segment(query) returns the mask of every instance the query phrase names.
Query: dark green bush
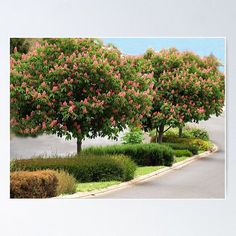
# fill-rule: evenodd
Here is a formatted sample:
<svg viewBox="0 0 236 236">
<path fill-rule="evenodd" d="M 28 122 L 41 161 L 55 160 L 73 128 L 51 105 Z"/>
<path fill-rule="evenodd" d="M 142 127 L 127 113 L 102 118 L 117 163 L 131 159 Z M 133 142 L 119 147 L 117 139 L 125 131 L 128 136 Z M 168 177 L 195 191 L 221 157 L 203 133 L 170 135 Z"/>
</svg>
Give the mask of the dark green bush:
<svg viewBox="0 0 236 236">
<path fill-rule="evenodd" d="M 179 157 L 191 157 L 193 154 L 188 150 L 174 150 L 174 156 Z"/>
<path fill-rule="evenodd" d="M 49 170 L 46 170 L 42 171 L 22 171 L 12 172 L 10 176 L 10 197 L 13 198 L 44 198 L 55 197 L 57 193 L 57 188 L 58 180 L 56 176 L 54 171 Z"/>
<path fill-rule="evenodd" d="M 121 154 L 129 156 L 137 165 L 144 166 L 152 166 L 161 165 L 170 166 L 172 165 L 174 160 L 173 155 L 173 150 L 169 147 L 163 145 L 155 144 L 128 144 L 124 145 L 116 145 L 101 147 L 95 147 L 87 148 L 83 150 L 83 153 L 86 154 L 104 155 L 108 154 L 112 155 L 117 154 Z"/>
<path fill-rule="evenodd" d="M 17 48 L 17 51 L 20 53 L 27 53 L 29 49 L 30 45 L 28 40 L 25 38 L 11 38 L 10 41 L 10 53 L 14 53 L 14 49 Z"/>
<path fill-rule="evenodd" d="M 24 160 L 16 160 L 11 167 L 11 171 L 20 170 L 30 170 L 30 171 L 46 169 L 63 170 L 74 176 L 79 182 L 107 181 L 114 180 L 125 181 L 129 180 L 133 178 L 136 167 L 135 163 L 128 157 L 122 155 L 116 156 L 110 156 L 108 155 L 104 156 L 85 155 L 81 156 L 66 158 L 39 158 Z"/>
<path fill-rule="evenodd" d="M 163 143 L 163 144 L 168 146 L 175 150 L 187 150 L 189 151 L 194 155 L 198 154 L 199 148 L 197 146 L 193 145 L 184 144 L 178 143 Z"/>
</svg>

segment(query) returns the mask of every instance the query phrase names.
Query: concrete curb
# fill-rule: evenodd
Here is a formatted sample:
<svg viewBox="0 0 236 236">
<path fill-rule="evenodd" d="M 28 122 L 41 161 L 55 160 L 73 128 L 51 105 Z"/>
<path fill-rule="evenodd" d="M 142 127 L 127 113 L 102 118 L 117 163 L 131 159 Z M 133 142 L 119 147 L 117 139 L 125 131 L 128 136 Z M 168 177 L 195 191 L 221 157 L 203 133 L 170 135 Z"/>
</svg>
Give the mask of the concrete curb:
<svg viewBox="0 0 236 236">
<path fill-rule="evenodd" d="M 75 199 L 79 198 L 81 199 L 95 196 L 109 192 L 118 190 L 140 182 L 144 182 L 148 180 L 153 177 L 161 176 L 170 172 L 174 170 L 179 169 L 199 159 L 211 156 L 214 153 L 218 151 L 218 147 L 214 144 L 214 145 L 211 151 L 207 151 L 203 153 L 196 155 L 192 156 L 192 157 L 182 161 L 174 164 L 170 167 L 165 167 L 146 175 L 145 175 L 135 178 L 132 180 L 108 187 L 103 189 L 91 191 L 89 192 L 80 192 L 70 195 L 59 196 L 55 198 L 58 199 Z"/>
</svg>

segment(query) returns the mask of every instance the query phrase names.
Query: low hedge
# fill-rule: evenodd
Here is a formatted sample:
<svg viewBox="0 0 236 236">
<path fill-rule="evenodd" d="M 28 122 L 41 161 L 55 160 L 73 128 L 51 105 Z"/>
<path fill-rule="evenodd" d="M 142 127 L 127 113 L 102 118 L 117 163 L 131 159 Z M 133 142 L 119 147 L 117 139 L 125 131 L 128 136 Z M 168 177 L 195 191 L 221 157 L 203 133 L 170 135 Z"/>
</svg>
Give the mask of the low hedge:
<svg viewBox="0 0 236 236">
<path fill-rule="evenodd" d="M 10 178 L 10 197 L 13 198 L 44 198 L 55 197 L 57 193 L 57 188 L 58 180 L 54 172 L 55 171 L 46 170 L 42 171 L 36 171 L 32 172 L 28 171 L 20 171 L 11 173 Z"/>
<path fill-rule="evenodd" d="M 84 149 L 81 153 L 86 154 L 104 155 L 108 154 L 113 155 L 121 154 L 129 156 L 137 165 L 142 166 L 158 166 L 156 165 L 171 166 L 173 163 L 174 159 L 173 154 L 173 150 L 169 147 L 163 145 L 155 144 L 127 144 L 123 145 L 117 145 L 98 147 L 92 147 Z"/>
<path fill-rule="evenodd" d="M 198 154 L 199 149 L 198 146 L 185 144 L 177 143 L 163 143 L 163 144 L 168 146 L 175 150 L 187 150 L 189 151 L 194 155 Z"/>
<path fill-rule="evenodd" d="M 193 154 L 188 150 L 174 150 L 174 156 L 179 157 L 191 157 Z"/>
<path fill-rule="evenodd" d="M 200 149 L 198 150 L 203 150 L 205 151 L 210 150 L 213 146 L 213 144 L 209 141 L 205 141 L 201 139 L 197 138 L 181 138 L 173 136 L 164 136 L 163 138 L 163 142 L 174 143 L 179 143 L 188 145 L 197 147 Z"/>
<path fill-rule="evenodd" d="M 115 180 L 124 181 L 130 180 L 134 177 L 134 173 L 136 169 L 136 165 L 130 158 L 123 155 L 112 156 L 108 155 L 103 156 L 87 155 L 83 155 L 79 156 L 63 158 L 39 158 L 20 160 L 15 160 L 11 167 L 11 171 L 22 170 L 29 170 L 31 171 L 47 169 L 59 170 L 63 170 L 67 172 L 75 177 L 77 181 L 82 182 L 107 181 Z"/>
</svg>

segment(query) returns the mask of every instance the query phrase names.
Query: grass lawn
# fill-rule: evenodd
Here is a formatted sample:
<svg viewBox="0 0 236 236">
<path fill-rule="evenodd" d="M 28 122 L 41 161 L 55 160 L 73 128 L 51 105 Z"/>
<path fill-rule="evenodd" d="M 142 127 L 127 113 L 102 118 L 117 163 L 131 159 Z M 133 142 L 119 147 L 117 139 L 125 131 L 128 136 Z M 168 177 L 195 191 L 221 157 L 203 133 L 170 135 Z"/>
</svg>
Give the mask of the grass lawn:
<svg viewBox="0 0 236 236">
<path fill-rule="evenodd" d="M 204 153 L 202 152 L 206 152 L 203 150 L 199 150 L 198 153 L 199 154 Z"/>
<path fill-rule="evenodd" d="M 148 174 L 155 171 L 160 169 L 164 167 L 165 166 L 145 166 L 143 167 L 138 167 L 136 171 L 135 172 L 135 177 L 137 177 Z"/>
<path fill-rule="evenodd" d="M 82 183 L 78 183 L 76 188 L 76 192 L 86 192 L 96 190 L 102 189 L 107 187 L 121 183 L 120 181 L 108 181 L 104 182 L 94 182 Z"/>
<path fill-rule="evenodd" d="M 186 157 L 182 156 L 184 157 L 177 157 L 175 158 L 175 162 L 174 163 L 180 162 L 185 160 L 191 157 Z"/>
</svg>

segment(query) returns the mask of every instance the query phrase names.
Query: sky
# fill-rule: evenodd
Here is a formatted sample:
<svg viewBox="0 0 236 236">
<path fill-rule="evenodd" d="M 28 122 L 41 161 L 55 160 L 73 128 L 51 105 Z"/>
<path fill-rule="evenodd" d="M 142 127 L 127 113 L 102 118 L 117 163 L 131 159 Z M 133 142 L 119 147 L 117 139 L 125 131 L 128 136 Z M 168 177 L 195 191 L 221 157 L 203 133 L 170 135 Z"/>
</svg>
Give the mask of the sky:
<svg viewBox="0 0 236 236">
<path fill-rule="evenodd" d="M 192 51 L 201 56 L 206 56 L 212 54 L 218 58 L 223 65 L 225 65 L 225 38 L 105 38 L 101 40 L 106 44 L 111 43 L 120 49 L 122 53 L 132 55 L 139 55 L 144 53 L 148 48 L 152 48 L 157 51 L 174 47 L 181 51 Z M 224 67 L 221 67 L 220 70 L 224 72 Z"/>
</svg>

